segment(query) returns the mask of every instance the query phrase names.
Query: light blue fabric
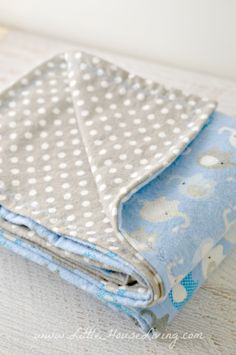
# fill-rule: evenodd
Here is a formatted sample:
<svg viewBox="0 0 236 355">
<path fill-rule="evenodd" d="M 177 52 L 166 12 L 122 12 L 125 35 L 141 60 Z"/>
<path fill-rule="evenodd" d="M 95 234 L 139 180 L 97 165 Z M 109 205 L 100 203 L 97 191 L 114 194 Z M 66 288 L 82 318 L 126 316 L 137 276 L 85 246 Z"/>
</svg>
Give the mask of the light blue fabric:
<svg viewBox="0 0 236 355">
<path fill-rule="evenodd" d="M 146 331 L 153 327 L 159 331 L 163 330 L 166 325 L 189 300 L 211 272 L 224 258 L 232 249 L 236 242 L 236 120 L 220 113 L 216 112 L 212 116 L 208 124 L 173 164 L 134 194 L 122 205 L 119 224 L 121 230 L 156 271 L 163 281 L 166 297 L 147 310 L 146 306 L 150 297 L 149 293 L 142 294 L 134 293 L 125 288 L 116 292 L 109 292 L 102 283 L 80 270 L 69 270 L 59 264 L 48 254 L 18 238 L 9 240 L 6 231 L 0 231 L 0 244 L 6 248 L 52 270 L 58 272 L 62 278 L 79 287 L 86 290 L 114 308 L 133 318 Z M 70 237 L 53 233 L 37 223 L 22 216 L 10 212 L 2 206 L 0 210 L 0 216 L 4 219 L 16 224 L 27 226 L 52 244 L 62 249 L 74 252 L 83 256 L 88 256 L 92 259 L 104 262 L 128 274 L 135 272 L 129 264 L 125 264 L 114 252 L 109 251 L 105 253 L 98 249 L 95 244 L 75 241 Z"/>
<path fill-rule="evenodd" d="M 135 239 L 135 232 L 141 229 L 144 238 L 149 239 L 151 234 L 152 238 L 150 247 L 146 246 L 142 253 L 158 272 L 165 284 L 165 288 L 168 292 L 173 285 L 171 281 L 173 276 L 185 275 L 193 269 L 201 258 L 196 254 L 206 241 L 213 246 L 224 237 L 229 242 L 236 242 L 233 236 L 236 232 L 236 126 L 235 119 L 216 113 L 208 125 L 177 160 L 159 176 L 132 196 L 123 206 L 120 229 Z M 150 222 L 154 215 L 155 221 Z M 171 263 L 175 264 L 169 269 Z"/>
</svg>

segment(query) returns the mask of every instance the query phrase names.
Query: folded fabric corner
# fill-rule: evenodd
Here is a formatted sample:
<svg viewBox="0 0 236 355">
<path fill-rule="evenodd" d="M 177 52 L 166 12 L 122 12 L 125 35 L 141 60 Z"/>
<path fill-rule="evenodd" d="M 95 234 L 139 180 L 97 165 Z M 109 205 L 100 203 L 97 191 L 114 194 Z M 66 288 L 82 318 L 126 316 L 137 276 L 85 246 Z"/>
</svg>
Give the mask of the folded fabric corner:
<svg viewBox="0 0 236 355">
<path fill-rule="evenodd" d="M 83 52 L 71 51 L 57 55 L 28 73 L 0 95 L 0 136 L 1 140 L 0 179 L 0 245 L 5 247 L 59 274 L 62 278 L 96 296 L 111 307 L 128 315 L 147 332 L 151 329 L 161 332 L 196 291 L 208 276 L 232 249 L 236 240 L 236 119 L 215 111 L 216 103 L 208 98 L 184 94 L 181 90 L 167 89 L 159 84 L 130 73 L 119 67 L 102 59 Z"/>
</svg>

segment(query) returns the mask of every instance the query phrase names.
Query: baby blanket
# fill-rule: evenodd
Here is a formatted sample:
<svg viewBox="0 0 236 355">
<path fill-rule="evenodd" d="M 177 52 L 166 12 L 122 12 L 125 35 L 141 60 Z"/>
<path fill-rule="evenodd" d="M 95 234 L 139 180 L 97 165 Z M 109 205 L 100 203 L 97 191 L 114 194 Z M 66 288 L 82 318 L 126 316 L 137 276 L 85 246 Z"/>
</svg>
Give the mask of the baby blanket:
<svg viewBox="0 0 236 355">
<path fill-rule="evenodd" d="M 231 250 L 236 241 L 236 120 L 215 111 L 216 103 L 208 99 L 185 94 L 179 90 L 165 88 L 160 84 L 138 77 L 100 58 L 84 53 L 72 51 L 58 55 L 35 69 L 0 95 L 0 244 L 5 247 L 58 273 L 64 279 L 94 295 L 114 309 L 121 311 L 130 317 L 146 331 L 153 330 L 161 332 L 183 306 L 193 295 L 202 283 Z"/>
</svg>

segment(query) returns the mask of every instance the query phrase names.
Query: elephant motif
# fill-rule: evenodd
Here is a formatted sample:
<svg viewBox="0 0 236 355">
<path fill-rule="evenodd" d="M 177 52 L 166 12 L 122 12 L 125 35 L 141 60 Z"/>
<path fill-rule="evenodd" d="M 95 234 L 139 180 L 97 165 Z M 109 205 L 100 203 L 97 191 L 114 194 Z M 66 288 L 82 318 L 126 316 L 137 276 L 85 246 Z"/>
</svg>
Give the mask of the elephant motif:
<svg viewBox="0 0 236 355">
<path fill-rule="evenodd" d="M 187 297 L 187 291 L 185 287 L 180 283 L 178 284 L 177 284 L 173 287 L 172 291 L 172 295 L 174 302 L 179 303 L 184 301 Z"/>
<path fill-rule="evenodd" d="M 224 210 L 223 216 L 224 220 L 225 228 L 224 238 L 228 241 L 232 243 L 236 243 L 236 219 L 235 219 L 232 221 L 230 221 L 229 216 L 233 211 L 236 211 L 236 206 L 232 207 L 234 208 L 228 208 Z"/>
<path fill-rule="evenodd" d="M 216 182 L 213 180 L 207 179 L 201 174 L 197 174 L 190 177 L 185 178 L 180 176 L 175 176 L 170 178 L 170 181 L 177 179 L 180 181 L 178 188 L 181 193 L 186 196 L 193 199 L 203 199 L 207 198 L 213 193 L 214 193 Z"/>
<path fill-rule="evenodd" d="M 205 168 L 218 169 L 226 168 L 235 167 L 236 165 L 232 160 L 231 154 L 229 153 L 217 150 L 209 150 L 208 152 L 204 152 L 200 157 L 199 160 L 199 164 Z"/>
<path fill-rule="evenodd" d="M 223 247 L 220 243 L 219 245 L 215 246 L 203 259 L 201 265 L 202 263 L 202 272 L 205 279 L 207 279 L 210 273 L 215 270 L 215 269 L 220 263 L 224 258 Z"/>
<path fill-rule="evenodd" d="M 201 265 L 202 273 L 206 280 L 209 275 L 224 258 L 223 247 L 221 244 L 217 245 L 214 248 L 214 244 L 212 239 L 208 239 L 203 241 L 197 250 L 193 258 L 193 262 L 195 266 L 199 261 L 201 261 Z"/>
<path fill-rule="evenodd" d="M 213 240 L 211 239 L 205 239 L 207 240 L 203 240 L 197 249 L 194 255 L 192 260 L 193 266 L 197 265 L 210 251 L 213 247 Z"/>
<path fill-rule="evenodd" d="M 134 231 L 130 233 L 129 234 L 129 235 L 132 239 L 132 243 L 137 250 L 141 251 L 145 251 L 153 249 L 155 245 L 155 243 L 158 238 L 158 234 L 150 233 L 147 232 L 142 228 L 139 229 Z"/>
<path fill-rule="evenodd" d="M 171 261 L 167 266 L 167 274 L 171 287 L 174 287 L 179 284 L 182 279 L 183 279 L 185 275 L 184 274 L 174 275 L 173 272 L 173 268 L 174 268 L 179 265 L 183 264 L 183 260 L 182 258 L 180 259 L 176 258 L 176 259 Z"/>
<path fill-rule="evenodd" d="M 230 136 L 229 141 L 232 146 L 236 148 L 236 129 L 235 129 L 228 127 L 224 127 L 220 128 L 218 132 L 221 134 L 226 131 L 230 132 L 231 133 Z"/>
<path fill-rule="evenodd" d="M 152 223 L 167 222 L 173 219 L 173 218 L 180 217 L 183 219 L 183 223 L 181 225 L 182 228 L 187 228 L 190 224 L 190 219 L 188 215 L 180 211 L 179 210 L 179 203 L 181 202 L 174 200 L 169 200 L 165 197 L 161 197 L 157 199 L 150 201 L 145 201 L 143 206 L 140 211 L 141 217 L 145 220 Z"/>
<path fill-rule="evenodd" d="M 169 293 L 168 296 L 172 303 L 175 308 L 179 310 L 180 309 L 184 306 L 192 296 L 198 286 L 198 281 L 194 280 L 192 274 L 192 272 L 191 272 L 185 276 L 179 283 L 175 285 Z"/>
</svg>

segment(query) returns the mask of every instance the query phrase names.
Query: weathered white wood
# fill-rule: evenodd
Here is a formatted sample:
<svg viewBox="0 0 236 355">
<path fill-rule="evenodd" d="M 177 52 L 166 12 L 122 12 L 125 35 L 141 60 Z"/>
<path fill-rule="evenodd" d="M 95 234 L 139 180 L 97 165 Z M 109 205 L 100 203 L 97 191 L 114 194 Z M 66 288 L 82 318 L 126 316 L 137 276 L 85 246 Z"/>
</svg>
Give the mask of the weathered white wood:
<svg viewBox="0 0 236 355">
<path fill-rule="evenodd" d="M 187 340 L 179 339 L 172 350 L 170 339 L 155 340 L 141 339 L 131 339 L 127 340 L 110 337 L 108 332 L 112 329 L 131 336 L 132 332 L 141 335 L 132 321 L 112 311 L 95 299 L 63 281 L 56 275 L 1 248 L 0 249 L 0 354 L 8 355 L 43 354 L 47 355 L 82 354 L 112 354 L 164 354 L 236 354 L 236 250 L 210 278 L 197 294 L 179 314 L 170 326 L 166 333 L 170 333 L 172 338 L 177 333 L 180 338 L 184 332 L 203 333 L 203 339 Z M 164 67 L 154 63 L 141 62 L 136 60 L 103 53 L 104 56 L 133 71 L 164 83 L 168 86 L 176 86 L 188 91 L 213 96 L 220 102 L 219 109 L 230 114 L 236 114 L 236 83 Z M 0 90 L 35 65 L 50 55 L 67 48 L 72 48 L 73 45 L 54 41 L 21 32 L 0 30 Z M 79 335 L 84 335 L 87 329 L 96 329 L 95 333 L 104 339 L 86 338 L 79 339 Z M 37 335 L 49 336 L 49 339 L 37 339 Z"/>
</svg>

